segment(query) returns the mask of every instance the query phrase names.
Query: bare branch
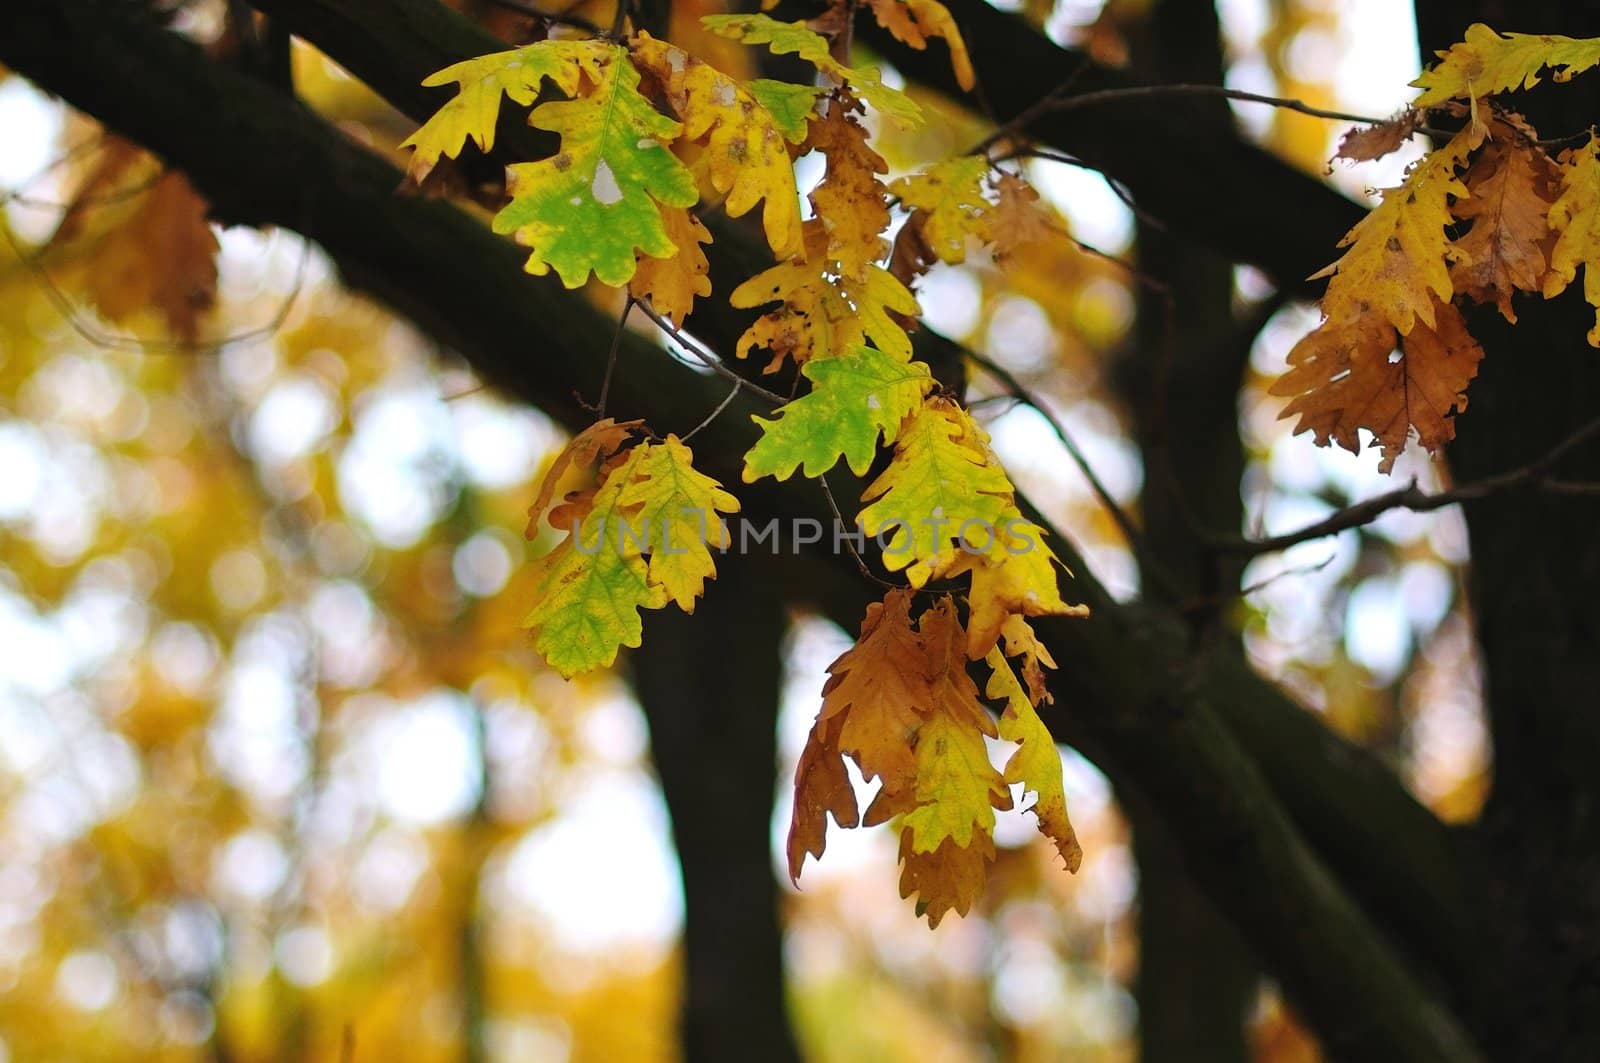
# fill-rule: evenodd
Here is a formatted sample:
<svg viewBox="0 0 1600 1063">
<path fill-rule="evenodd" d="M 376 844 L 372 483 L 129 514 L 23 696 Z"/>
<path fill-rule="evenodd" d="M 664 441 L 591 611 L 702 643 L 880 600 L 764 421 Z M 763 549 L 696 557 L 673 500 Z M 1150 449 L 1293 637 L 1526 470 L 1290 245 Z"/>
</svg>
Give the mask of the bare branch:
<svg viewBox="0 0 1600 1063">
<path fill-rule="evenodd" d="M 1392 509 L 1426 512 L 1463 502 L 1472 501 L 1515 490 L 1536 489 L 1561 494 L 1600 493 L 1600 486 L 1552 479 L 1548 474 L 1561 459 L 1584 443 L 1600 434 L 1600 417 L 1587 423 L 1543 456 L 1523 466 L 1443 492 L 1430 493 L 1420 490 L 1414 480 L 1405 487 L 1393 490 L 1348 507 L 1293 532 L 1256 540 L 1234 537 L 1210 537 L 1209 545 L 1214 552 L 1251 557 L 1284 550 L 1301 543 L 1333 535 L 1365 525 Z"/>
</svg>

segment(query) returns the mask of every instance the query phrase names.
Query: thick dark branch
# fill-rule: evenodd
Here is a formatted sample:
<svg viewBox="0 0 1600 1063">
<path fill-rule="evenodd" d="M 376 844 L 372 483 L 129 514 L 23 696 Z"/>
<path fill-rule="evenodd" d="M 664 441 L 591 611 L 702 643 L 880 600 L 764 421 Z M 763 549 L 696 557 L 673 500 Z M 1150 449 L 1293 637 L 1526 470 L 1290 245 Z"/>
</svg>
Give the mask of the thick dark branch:
<svg viewBox="0 0 1600 1063">
<path fill-rule="evenodd" d="M 1402 1059 L 1471 1059 L 1472 1052 L 1455 1025 L 1410 978 L 1387 944 L 1301 838 L 1300 829 L 1360 887 L 1377 878 L 1412 922 L 1426 925 L 1427 952 L 1450 946 L 1441 933 L 1460 917 L 1459 873 L 1440 827 L 1375 764 L 1330 735 L 1235 662 L 1193 657 L 1172 621 L 1116 606 L 1063 542 L 1057 549 L 1082 572 L 1077 590 L 1097 608 L 1096 620 L 1041 624 L 1053 653 L 1076 664 L 1060 684 L 1073 711 L 1052 720 L 1064 734 L 1154 798 L 1216 902 L 1247 930 L 1261 955 L 1322 1030 L 1354 1055 Z M 590 417 L 572 393 L 595 394 L 614 324 L 554 285 L 521 272 L 522 253 L 449 204 L 394 196 L 399 171 L 355 146 L 271 87 L 216 65 L 121 0 L 14 0 L 0 9 L 0 60 L 182 167 L 229 220 L 292 226 L 325 246 L 350 282 L 383 298 L 471 361 L 484 377 L 577 427 Z M 660 432 L 692 428 L 723 398 L 722 383 L 686 373 L 649 344 L 624 338 L 610 405 L 615 416 L 645 415 Z M 793 599 L 821 601 L 838 620 L 854 627 L 866 593 L 847 558 L 818 555 L 764 559 L 764 577 Z M 737 401 L 698 437 L 705 466 L 728 481 L 754 437 L 749 401 Z M 386 31 L 409 38 L 409 58 L 426 72 L 462 56 L 428 55 L 430 6 L 407 2 L 358 40 L 367 51 L 382 52 Z M 763 482 L 743 491 L 747 510 L 758 518 L 827 517 L 813 484 Z M 714 341 L 721 348 L 735 335 L 715 317 Z M 373 0 L 343 0 L 338 10 L 373 9 Z M 1251 736 L 1251 752 L 1243 751 L 1228 728 Z M 1291 823 L 1273 789 L 1296 811 Z"/>
</svg>

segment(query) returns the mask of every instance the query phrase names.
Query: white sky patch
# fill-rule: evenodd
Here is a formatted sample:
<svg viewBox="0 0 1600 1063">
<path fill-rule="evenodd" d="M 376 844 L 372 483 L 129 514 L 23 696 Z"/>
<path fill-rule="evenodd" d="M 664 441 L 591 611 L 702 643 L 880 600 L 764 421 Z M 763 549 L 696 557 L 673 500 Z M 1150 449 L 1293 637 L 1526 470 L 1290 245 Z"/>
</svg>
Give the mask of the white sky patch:
<svg viewBox="0 0 1600 1063">
<path fill-rule="evenodd" d="M 448 477 L 454 463 L 448 410 L 435 392 L 423 387 L 386 388 L 359 405 L 353 435 L 338 463 L 339 493 L 347 509 L 363 521 L 382 545 L 402 549 L 415 543 L 436 521 L 449 500 Z"/>
<path fill-rule="evenodd" d="M 378 722 L 368 750 L 377 769 L 377 790 L 380 804 L 389 816 L 407 825 L 425 825 L 443 822 L 466 813 L 476 799 L 480 786 L 479 754 L 470 707 L 464 696 L 454 691 L 438 690 L 423 697 L 411 705 L 392 709 Z"/>
<path fill-rule="evenodd" d="M 1114 255 L 1127 251 L 1133 239 L 1134 223 L 1132 213 L 1102 175 L 1080 167 L 1050 162 L 1039 162 L 1028 166 L 1027 176 L 1042 198 L 1061 210 L 1067 217 L 1074 236 L 1101 251 Z"/>
<path fill-rule="evenodd" d="M 667 812 L 658 788 L 643 770 L 614 768 L 584 774 L 578 791 L 567 799 L 553 819 L 531 832 L 510 854 L 504 878 L 512 895 L 535 910 L 545 921 L 557 944 L 571 952 L 601 954 L 630 946 L 651 946 L 664 952 L 676 938 L 682 926 L 683 902 L 679 869 L 671 846 Z"/>
<path fill-rule="evenodd" d="M 946 336 L 961 337 L 968 335 L 978 323 L 982 305 L 981 285 L 969 270 L 940 263 L 935 265 L 917 284 L 917 299 L 923 311 L 922 320 L 934 331 Z"/>
<path fill-rule="evenodd" d="M 268 465 L 280 465 L 306 456 L 317 450 L 338 421 L 335 398 L 323 384 L 312 375 L 298 373 L 287 376 L 273 385 L 251 415 L 248 431 L 249 446 L 258 459 Z"/>
</svg>

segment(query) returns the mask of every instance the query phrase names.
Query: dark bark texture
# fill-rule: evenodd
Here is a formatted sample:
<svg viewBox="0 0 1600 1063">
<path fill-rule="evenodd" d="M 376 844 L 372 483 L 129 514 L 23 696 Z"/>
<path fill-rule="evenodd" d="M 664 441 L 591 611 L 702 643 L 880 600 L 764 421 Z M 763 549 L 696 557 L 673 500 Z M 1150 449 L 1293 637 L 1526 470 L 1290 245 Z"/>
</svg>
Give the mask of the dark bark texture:
<svg viewBox="0 0 1600 1063">
<path fill-rule="evenodd" d="M 785 613 L 782 598 L 752 571 L 748 560 L 731 554 L 720 561 L 718 581 L 737 588 L 739 593 L 707 594 L 691 617 L 673 609 L 648 613 L 643 645 L 631 658 L 635 687 L 650 724 L 652 752 L 669 809 L 682 872 L 685 901 L 684 947 L 686 971 L 681 1033 L 685 1057 L 690 1061 L 798 1060 L 787 1020 L 777 891 L 770 846 Z"/>
</svg>

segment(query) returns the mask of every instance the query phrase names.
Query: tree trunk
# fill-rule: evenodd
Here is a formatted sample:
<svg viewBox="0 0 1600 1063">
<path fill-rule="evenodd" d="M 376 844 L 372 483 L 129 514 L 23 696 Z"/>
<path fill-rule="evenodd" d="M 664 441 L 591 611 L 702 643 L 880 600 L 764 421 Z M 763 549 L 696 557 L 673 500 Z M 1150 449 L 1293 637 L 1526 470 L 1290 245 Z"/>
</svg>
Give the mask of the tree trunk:
<svg viewBox="0 0 1600 1063">
<path fill-rule="evenodd" d="M 1600 1057 L 1600 711 L 1600 631 L 1593 602 L 1600 587 L 1600 500 L 1530 491 L 1497 496 L 1466 507 L 1472 557 L 1469 590 L 1486 672 L 1485 689 L 1494 753 L 1492 790 L 1476 835 L 1487 853 L 1494 917 L 1483 929 L 1489 964 L 1505 983 L 1487 1034 L 1499 1057 L 1526 1060 L 1593 1060 Z M 1514 327 L 1485 307 L 1468 316 L 1486 354 L 1447 456 L 1456 478 L 1468 481 L 1533 460 L 1600 412 L 1600 354 L 1584 343 L 1595 318 L 1576 287 L 1552 302 L 1519 295 Z M 1559 0 L 1475 0 L 1465 3 L 1424 0 L 1416 5 L 1423 57 L 1462 39 L 1467 25 L 1480 20 L 1501 31 L 1600 36 L 1600 10 Z M 1585 129 L 1600 111 L 1600 75 L 1590 72 L 1565 85 L 1546 84 L 1515 99 L 1545 137 L 1562 137 Z M 1556 470 L 1563 479 L 1600 481 L 1600 446 L 1591 443 Z"/>
<path fill-rule="evenodd" d="M 1115 388 L 1128 410 L 1146 476 L 1140 501 L 1143 595 L 1177 606 L 1208 598 L 1218 603 L 1237 587 L 1238 566 L 1221 570 L 1200 546 L 1195 527 L 1231 530 L 1242 526 L 1240 483 L 1244 460 L 1237 430 L 1236 401 L 1249 335 L 1234 337 L 1232 264 L 1223 257 L 1141 222 L 1137 230 L 1137 263 L 1145 280 L 1136 282 L 1138 313 L 1131 351 L 1111 369 Z M 1141 1058 L 1148 1063 L 1241 1063 L 1250 1057 L 1244 1023 L 1258 983 L 1252 956 L 1237 931 L 1202 892 L 1159 814 L 1132 791 L 1120 792 L 1133 827 L 1139 881 L 1137 993 Z M 1133 70 L 1146 83 L 1223 83 L 1223 57 L 1215 6 L 1208 0 L 1160 0 L 1131 34 Z M 1199 130 L 1223 139 L 1233 132 L 1227 104 L 1217 99 L 1196 114 Z M 1232 644 L 1238 640 L 1219 623 L 1217 606 L 1195 612 L 1195 637 Z"/>
<path fill-rule="evenodd" d="M 785 614 L 781 600 L 752 572 L 746 560 L 730 553 L 718 560 L 719 578 L 708 586 L 692 617 L 672 608 L 647 613 L 643 645 L 632 657 L 634 684 L 650 725 L 652 752 L 671 817 L 685 894 L 685 976 L 681 1034 L 685 1058 L 693 1063 L 798 1060 L 785 1005 L 781 930 L 770 840 L 776 761 L 776 718 L 781 686 Z"/>
</svg>

